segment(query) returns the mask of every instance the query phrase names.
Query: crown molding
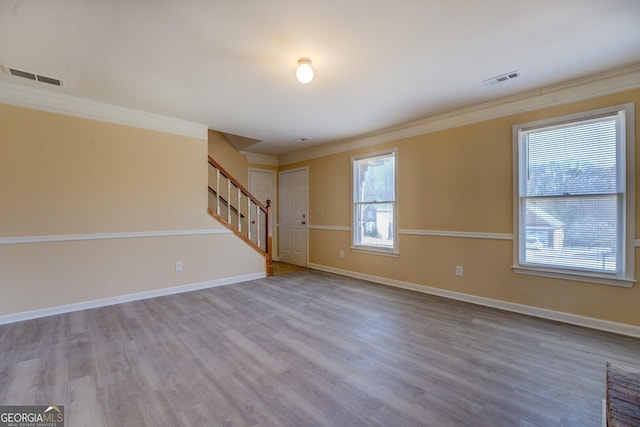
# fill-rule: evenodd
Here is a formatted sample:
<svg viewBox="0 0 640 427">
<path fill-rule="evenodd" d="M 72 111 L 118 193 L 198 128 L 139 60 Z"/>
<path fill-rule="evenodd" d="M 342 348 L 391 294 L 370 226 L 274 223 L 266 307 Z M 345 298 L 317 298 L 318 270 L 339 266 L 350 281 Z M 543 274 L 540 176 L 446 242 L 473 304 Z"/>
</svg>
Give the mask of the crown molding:
<svg viewBox="0 0 640 427">
<path fill-rule="evenodd" d="M 280 166 L 279 158 L 275 156 L 255 153 L 248 152 L 244 151 L 240 151 L 239 153 L 246 156 L 248 162 L 251 163 L 264 165 L 275 166 Z"/>
<path fill-rule="evenodd" d="M 33 88 L 0 81 L 0 103 L 88 119 L 147 129 L 206 140 L 208 128 L 206 125 L 118 106 L 72 96 L 60 93 Z"/>
<path fill-rule="evenodd" d="M 638 88 L 640 87 L 640 63 L 630 66 L 599 74 L 493 101 L 422 119 L 374 133 L 344 140 L 281 156 L 279 165 L 285 165 L 381 144 L 452 128 L 526 112 L 556 105 L 560 105 Z"/>
</svg>

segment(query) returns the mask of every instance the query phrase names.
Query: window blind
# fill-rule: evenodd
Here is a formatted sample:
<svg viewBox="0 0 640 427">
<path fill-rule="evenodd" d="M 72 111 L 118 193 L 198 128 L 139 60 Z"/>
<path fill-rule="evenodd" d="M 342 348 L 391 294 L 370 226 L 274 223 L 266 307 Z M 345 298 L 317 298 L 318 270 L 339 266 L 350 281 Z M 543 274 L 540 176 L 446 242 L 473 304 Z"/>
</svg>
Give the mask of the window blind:
<svg viewBox="0 0 640 427">
<path fill-rule="evenodd" d="M 524 238 L 520 251 L 522 264 L 595 271 L 605 273 L 615 273 L 619 270 L 620 231 L 623 179 L 618 138 L 618 116 L 614 115 L 522 131 L 521 146 L 520 205 L 521 233 Z"/>
</svg>

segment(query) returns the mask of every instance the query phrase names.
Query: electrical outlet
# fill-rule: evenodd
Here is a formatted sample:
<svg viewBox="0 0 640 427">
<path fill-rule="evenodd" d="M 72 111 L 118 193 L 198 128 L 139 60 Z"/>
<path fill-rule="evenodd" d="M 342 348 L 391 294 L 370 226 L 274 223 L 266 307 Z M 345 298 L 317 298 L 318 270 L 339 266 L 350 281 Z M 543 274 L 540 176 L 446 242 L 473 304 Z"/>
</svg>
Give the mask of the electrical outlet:
<svg viewBox="0 0 640 427">
<path fill-rule="evenodd" d="M 461 266 L 456 266 L 455 268 L 455 272 L 456 276 L 463 276 L 463 267 Z"/>
<path fill-rule="evenodd" d="M 177 272 L 181 272 L 183 269 L 183 265 L 182 261 L 177 261 L 175 264 L 175 271 Z"/>
<path fill-rule="evenodd" d="M 343 258 L 344 258 L 344 250 L 340 249 L 339 254 L 340 257 Z"/>
</svg>

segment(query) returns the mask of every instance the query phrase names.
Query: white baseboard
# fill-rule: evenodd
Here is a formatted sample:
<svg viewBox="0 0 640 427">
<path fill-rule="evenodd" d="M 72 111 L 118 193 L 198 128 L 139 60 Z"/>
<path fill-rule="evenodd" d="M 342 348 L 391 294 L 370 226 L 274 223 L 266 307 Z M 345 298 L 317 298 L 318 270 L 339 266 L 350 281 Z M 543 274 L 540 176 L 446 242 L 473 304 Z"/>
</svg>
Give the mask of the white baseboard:
<svg viewBox="0 0 640 427">
<path fill-rule="evenodd" d="M 139 300 L 187 292 L 221 286 L 259 279 L 266 277 L 266 273 L 255 273 L 253 274 L 243 275 L 203 282 L 160 289 L 131 294 L 123 295 L 53 307 L 11 314 L 5 315 L 0 315 L 0 325 L 65 313 L 129 302 Z"/>
<path fill-rule="evenodd" d="M 640 338 L 640 327 L 632 325 L 609 321 L 563 312 L 551 310 L 493 299 L 436 288 L 352 271 L 317 264 L 309 263 L 308 267 L 314 269 L 391 286 L 476 304 L 546 319 L 589 328 L 633 337 Z"/>
</svg>

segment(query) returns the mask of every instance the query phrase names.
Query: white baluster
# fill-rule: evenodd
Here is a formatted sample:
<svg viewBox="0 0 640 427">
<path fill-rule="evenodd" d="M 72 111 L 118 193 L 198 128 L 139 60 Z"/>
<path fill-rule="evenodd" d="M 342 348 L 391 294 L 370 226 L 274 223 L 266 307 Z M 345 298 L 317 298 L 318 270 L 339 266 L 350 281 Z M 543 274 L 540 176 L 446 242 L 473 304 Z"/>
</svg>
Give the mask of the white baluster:
<svg viewBox="0 0 640 427">
<path fill-rule="evenodd" d="M 231 192 L 231 181 L 229 177 L 227 177 L 227 221 L 230 225 L 231 223 L 231 200 L 230 196 Z"/>
<path fill-rule="evenodd" d="M 238 226 L 237 228 L 240 233 L 242 231 L 241 222 L 241 191 L 239 187 L 237 187 L 237 210 Z"/>
<path fill-rule="evenodd" d="M 247 226 L 248 228 L 247 235 L 250 242 L 252 237 L 251 232 L 251 199 L 248 195 L 247 198 Z"/>
<path fill-rule="evenodd" d="M 260 227 L 260 221 L 261 223 L 260 216 L 260 209 L 258 205 L 256 204 L 257 217 L 256 224 L 257 242 L 257 246 L 260 247 L 261 247 L 261 241 L 260 236 L 261 238 Z"/>
<path fill-rule="evenodd" d="M 220 207 L 220 170 L 216 168 L 216 212 L 219 217 L 221 212 Z"/>
</svg>

